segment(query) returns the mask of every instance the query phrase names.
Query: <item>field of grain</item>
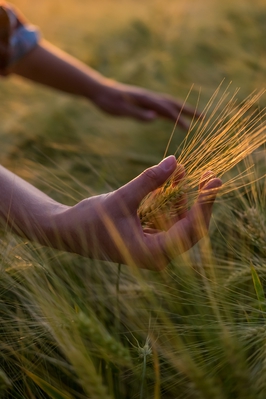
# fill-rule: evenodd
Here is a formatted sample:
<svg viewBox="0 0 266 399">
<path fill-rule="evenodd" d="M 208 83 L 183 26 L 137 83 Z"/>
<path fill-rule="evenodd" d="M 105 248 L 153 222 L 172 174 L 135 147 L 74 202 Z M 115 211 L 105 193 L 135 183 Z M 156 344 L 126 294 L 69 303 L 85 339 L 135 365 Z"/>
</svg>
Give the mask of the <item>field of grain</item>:
<svg viewBox="0 0 266 399">
<path fill-rule="evenodd" d="M 265 150 L 263 146 L 221 178 L 228 188 L 216 203 L 209 237 L 171 263 L 161 274 L 88 259 L 31 244 L 2 228 L 0 246 L 0 398 L 105 399 L 160 399 L 264 399 L 266 395 L 265 371 L 266 367 L 265 333 L 266 223 Z M 264 89 L 266 74 L 266 6 L 263 0 L 210 1 L 140 0 L 14 0 L 13 2 L 33 24 L 38 25 L 44 38 L 112 79 L 185 99 L 193 106 L 203 111 L 219 84 L 224 83 L 207 112 L 211 112 L 227 88 L 229 99 L 237 89 L 236 104 L 246 104 L 245 100 L 250 94 Z M 1 164 L 36 186 L 56 200 L 71 205 L 86 197 L 116 189 L 162 159 L 174 126 L 173 121 L 163 120 L 147 123 L 107 115 L 84 99 L 57 92 L 14 76 L 0 80 L 0 108 Z M 188 133 L 177 126 L 168 149 L 168 154 L 173 154 Z M 259 112 L 266 106 L 266 95 L 262 94 L 252 107 L 257 125 L 266 125 Z M 204 147 L 192 167 L 196 170 L 198 158 L 201 169 L 204 164 Z M 216 154 L 220 175 L 223 154 Z M 235 179 L 244 170 L 248 170 L 242 179 Z M 217 125 L 212 133 L 215 139 Z"/>
</svg>

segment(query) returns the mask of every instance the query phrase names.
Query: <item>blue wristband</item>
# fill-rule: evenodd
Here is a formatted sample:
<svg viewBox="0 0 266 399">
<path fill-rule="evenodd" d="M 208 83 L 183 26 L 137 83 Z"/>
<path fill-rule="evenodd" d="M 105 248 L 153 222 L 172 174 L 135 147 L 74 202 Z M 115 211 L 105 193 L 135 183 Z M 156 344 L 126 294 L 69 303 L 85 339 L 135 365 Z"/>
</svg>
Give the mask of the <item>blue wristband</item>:
<svg viewBox="0 0 266 399">
<path fill-rule="evenodd" d="M 8 65 L 9 66 L 15 63 L 34 48 L 38 43 L 40 39 L 40 34 L 39 29 L 32 25 L 21 25 L 14 31 L 9 40 L 10 54 Z"/>
</svg>

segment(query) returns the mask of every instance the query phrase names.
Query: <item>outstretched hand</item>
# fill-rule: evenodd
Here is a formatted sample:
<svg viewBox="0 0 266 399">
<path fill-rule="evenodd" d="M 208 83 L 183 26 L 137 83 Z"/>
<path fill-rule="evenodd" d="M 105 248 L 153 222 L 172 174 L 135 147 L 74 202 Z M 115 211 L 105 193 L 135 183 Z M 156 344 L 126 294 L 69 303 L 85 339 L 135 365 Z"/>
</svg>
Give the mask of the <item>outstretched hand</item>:
<svg viewBox="0 0 266 399">
<path fill-rule="evenodd" d="M 106 85 L 93 96 L 93 101 L 98 107 L 107 112 L 114 115 L 132 117 L 144 121 L 151 121 L 161 117 L 176 121 L 181 128 L 188 130 L 189 126 L 189 119 L 193 118 L 194 116 L 199 117 L 200 115 L 194 108 L 187 105 L 183 105 L 182 102 L 175 99 L 169 96 L 155 93 L 138 87 L 126 85 L 116 82 L 109 81 Z"/>
<path fill-rule="evenodd" d="M 42 40 L 36 47 L 8 69 L 6 73 L 15 73 L 31 80 L 65 92 L 84 97 L 91 101 L 102 110 L 112 115 L 129 117 L 145 121 L 151 121 L 161 117 L 166 118 L 178 123 L 180 127 L 186 130 L 190 127 L 189 119 L 201 116 L 195 109 L 169 96 L 155 93 L 145 89 L 120 83 L 107 79 L 93 69 L 64 53 L 47 42 Z"/>
<path fill-rule="evenodd" d="M 58 242 L 57 247 L 86 256 L 135 266 L 155 270 L 163 270 L 173 257 L 189 249 L 207 233 L 214 201 L 218 190 L 221 185 L 220 179 L 214 178 L 209 179 L 208 172 L 200 183 L 198 198 L 190 210 L 184 211 L 173 219 L 168 231 L 160 231 L 156 229 L 143 230 L 137 212 L 140 203 L 147 194 L 162 185 L 176 169 L 176 161 L 174 156 L 170 156 L 157 165 L 146 170 L 136 178 L 124 186 L 114 192 L 85 199 L 73 207 L 66 208 L 55 216 L 54 222 L 56 227 Z"/>
</svg>

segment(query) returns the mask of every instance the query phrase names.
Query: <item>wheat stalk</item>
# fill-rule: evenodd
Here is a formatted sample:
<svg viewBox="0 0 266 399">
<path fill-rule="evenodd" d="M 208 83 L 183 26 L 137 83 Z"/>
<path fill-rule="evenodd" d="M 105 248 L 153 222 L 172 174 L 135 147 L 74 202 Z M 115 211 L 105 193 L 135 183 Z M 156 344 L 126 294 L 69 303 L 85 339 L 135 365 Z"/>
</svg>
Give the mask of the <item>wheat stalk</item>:
<svg viewBox="0 0 266 399">
<path fill-rule="evenodd" d="M 166 220 L 171 218 L 181 210 L 184 205 L 183 199 L 185 194 L 189 205 L 194 201 L 197 194 L 195 189 L 198 185 L 203 173 L 207 171 L 212 171 L 203 178 L 209 181 L 214 175 L 220 178 L 252 153 L 266 141 L 264 117 L 266 113 L 265 109 L 260 110 L 257 105 L 260 97 L 265 93 L 265 89 L 252 94 L 239 104 L 237 104 L 237 90 L 231 98 L 227 88 L 215 104 L 220 88 L 219 86 L 203 111 L 203 117 L 192 123 L 187 135 L 175 153 L 177 160 L 177 169 L 164 185 L 159 189 L 145 197 L 140 206 L 138 212 L 143 227 L 153 227 L 162 214 Z M 220 195 L 230 192 L 243 183 L 243 175 L 250 172 L 249 168 L 243 172 L 239 172 L 236 177 L 223 184 Z M 182 172 L 182 164 L 186 174 L 180 179 Z M 165 154 L 169 147 L 169 142 Z"/>
</svg>

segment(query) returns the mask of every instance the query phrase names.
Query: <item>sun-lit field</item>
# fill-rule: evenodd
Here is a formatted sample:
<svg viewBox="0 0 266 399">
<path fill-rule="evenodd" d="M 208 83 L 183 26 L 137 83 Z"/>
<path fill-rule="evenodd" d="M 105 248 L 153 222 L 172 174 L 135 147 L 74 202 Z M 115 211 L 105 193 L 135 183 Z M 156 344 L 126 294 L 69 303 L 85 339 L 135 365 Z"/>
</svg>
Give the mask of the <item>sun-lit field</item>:
<svg viewBox="0 0 266 399">
<path fill-rule="evenodd" d="M 0 397 L 22 399 L 126 398 L 181 399 L 262 399 L 266 398 L 265 299 L 266 265 L 266 205 L 265 166 L 264 135 L 266 96 L 262 91 L 266 82 L 266 5 L 264 0 L 205 1 L 113 0 L 16 0 L 12 1 L 34 25 L 38 25 L 44 38 L 112 79 L 174 96 L 207 113 L 202 122 L 191 126 L 189 135 L 177 126 L 170 141 L 174 123 L 166 120 L 144 123 L 105 114 L 84 99 L 57 92 L 14 76 L 0 79 L 1 164 L 33 184 L 58 201 L 71 205 L 88 196 L 118 188 L 148 167 L 160 161 L 165 154 L 175 154 L 187 167 L 191 189 L 206 165 L 222 176 L 225 188 L 216 203 L 209 238 L 204 239 L 189 252 L 173 261 L 165 271 L 157 273 L 96 261 L 31 244 L 2 229 L 0 245 L 1 272 L 0 293 Z M 224 106 L 212 114 L 226 92 L 228 96 Z M 252 102 L 246 100 L 251 93 L 262 93 Z M 244 113 L 230 125 L 233 115 L 244 109 Z M 215 98 L 209 102 L 222 81 L 222 85 Z M 250 148 L 257 150 L 250 156 Z M 229 101 L 234 95 L 234 106 Z"/>
<path fill-rule="evenodd" d="M 169 94 L 184 100 L 193 86 L 188 102 L 196 106 L 200 95 L 199 108 L 203 109 L 210 97 L 224 78 L 228 84 L 232 80 L 231 90 L 241 87 L 238 97 L 241 101 L 255 89 L 260 89 L 264 86 L 266 57 L 265 44 L 265 19 L 266 7 L 263 1 L 250 2 L 237 1 L 233 3 L 214 1 L 195 2 L 189 1 L 167 1 L 167 8 L 163 2 L 154 0 L 142 2 L 135 1 L 47 1 L 14 1 L 31 22 L 39 26 L 44 38 L 97 69 L 107 77 Z M 151 124 L 142 124 L 127 120 L 119 120 L 105 115 L 84 100 L 53 92 L 46 88 L 38 87 L 14 77 L 0 81 L 2 105 L 0 113 L 2 142 L 1 151 L 2 162 L 38 184 L 39 178 L 43 173 L 34 167 L 35 174 L 31 176 L 32 162 L 36 161 L 50 168 L 53 162 L 60 165 L 71 175 L 83 179 L 85 170 L 86 184 L 99 186 L 99 182 L 89 166 L 95 166 L 100 174 L 114 187 L 126 182 L 146 167 L 161 159 L 173 126 L 172 122 L 159 121 Z M 169 152 L 174 152 L 177 144 L 186 133 L 177 129 Z"/>
</svg>

